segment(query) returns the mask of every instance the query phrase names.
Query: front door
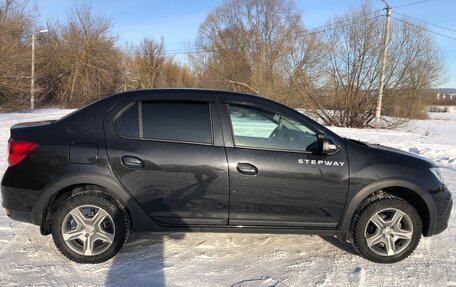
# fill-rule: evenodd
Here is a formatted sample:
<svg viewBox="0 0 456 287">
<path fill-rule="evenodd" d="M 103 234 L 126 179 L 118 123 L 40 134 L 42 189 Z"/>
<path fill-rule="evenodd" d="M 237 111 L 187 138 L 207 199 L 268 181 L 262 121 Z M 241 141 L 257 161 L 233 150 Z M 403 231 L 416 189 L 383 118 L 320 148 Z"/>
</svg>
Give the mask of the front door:
<svg viewBox="0 0 456 287">
<path fill-rule="evenodd" d="M 291 116 L 271 110 L 250 106 L 244 103 L 242 105 L 226 103 L 220 106 L 225 115 L 225 120 L 230 122 L 223 127 L 230 127 L 234 146 L 226 148 L 230 175 L 230 202 L 229 225 L 258 226 L 317 227 L 335 228 L 341 216 L 345 202 L 348 186 L 348 165 L 346 152 L 344 146 L 340 145 L 340 151 L 333 155 L 323 155 L 315 152 L 319 148 L 317 132 L 298 117 Z"/>
</svg>

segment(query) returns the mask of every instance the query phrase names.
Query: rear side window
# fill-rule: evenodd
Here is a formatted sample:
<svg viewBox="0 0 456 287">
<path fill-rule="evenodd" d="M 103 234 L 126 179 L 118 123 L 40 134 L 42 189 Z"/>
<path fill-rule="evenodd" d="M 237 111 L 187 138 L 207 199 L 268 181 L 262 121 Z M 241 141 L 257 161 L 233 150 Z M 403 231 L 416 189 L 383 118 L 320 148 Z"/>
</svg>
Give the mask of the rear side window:
<svg viewBox="0 0 456 287">
<path fill-rule="evenodd" d="M 136 103 L 126 108 L 117 119 L 115 123 L 117 131 L 119 134 L 125 137 L 138 138 L 139 136 L 138 112 L 138 104 Z"/>
<path fill-rule="evenodd" d="M 152 139 L 178 141 L 202 143 L 212 143 L 212 138 L 210 112 L 209 104 L 197 102 L 142 102 L 142 115 L 143 137 L 146 139 Z"/>
</svg>

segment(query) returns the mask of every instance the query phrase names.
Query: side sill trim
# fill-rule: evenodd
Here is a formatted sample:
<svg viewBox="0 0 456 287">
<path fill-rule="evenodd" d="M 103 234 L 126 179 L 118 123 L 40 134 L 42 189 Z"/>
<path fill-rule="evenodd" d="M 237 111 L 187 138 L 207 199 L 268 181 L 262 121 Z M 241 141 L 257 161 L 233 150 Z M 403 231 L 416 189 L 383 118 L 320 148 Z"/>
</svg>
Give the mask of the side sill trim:
<svg viewBox="0 0 456 287">
<path fill-rule="evenodd" d="M 229 220 L 229 225 L 237 227 L 238 226 L 254 226 L 271 227 L 275 226 L 281 228 L 303 228 L 307 227 L 312 228 L 325 229 L 336 228 L 339 223 L 323 222 L 305 222 L 285 221 L 281 221 L 259 220 L 243 220 L 235 219 L 233 220 Z"/>
</svg>

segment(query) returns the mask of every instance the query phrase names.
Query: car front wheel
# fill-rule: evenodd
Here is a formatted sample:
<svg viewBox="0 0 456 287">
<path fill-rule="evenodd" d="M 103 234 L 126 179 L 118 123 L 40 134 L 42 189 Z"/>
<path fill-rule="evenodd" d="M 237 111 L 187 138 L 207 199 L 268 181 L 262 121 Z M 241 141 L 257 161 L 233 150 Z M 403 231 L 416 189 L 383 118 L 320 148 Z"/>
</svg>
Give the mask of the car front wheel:
<svg viewBox="0 0 456 287">
<path fill-rule="evenodd" d="M 392 263 L 400 261 L 409 256 L 414 250 L 418 244 L 422 233 L 422 222 L 420 217 L 414 207 L 407 202 L 399 198 L 390 196 L 385 196 L 372 199 L 367 201 L 357 212 L 354 218 L 351 234 L 353 247 L 365 258 L 375 262 L 384 263 Z"/>
</svg>

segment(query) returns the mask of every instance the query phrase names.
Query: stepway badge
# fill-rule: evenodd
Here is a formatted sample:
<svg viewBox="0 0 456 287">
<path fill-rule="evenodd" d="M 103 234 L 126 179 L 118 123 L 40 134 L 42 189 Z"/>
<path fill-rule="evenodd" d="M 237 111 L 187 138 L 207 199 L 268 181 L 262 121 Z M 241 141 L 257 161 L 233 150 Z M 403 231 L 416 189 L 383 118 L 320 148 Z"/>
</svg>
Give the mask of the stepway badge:
<svg viewBox="0 0 456 287">
<path fill-rule="evenodd" d="M 338 161 L 320 160 L 299 159 L 298 159 L 298 164 L 317 165 L 336 166 L 344 166 L 345 162 Z"/>
</svg>

